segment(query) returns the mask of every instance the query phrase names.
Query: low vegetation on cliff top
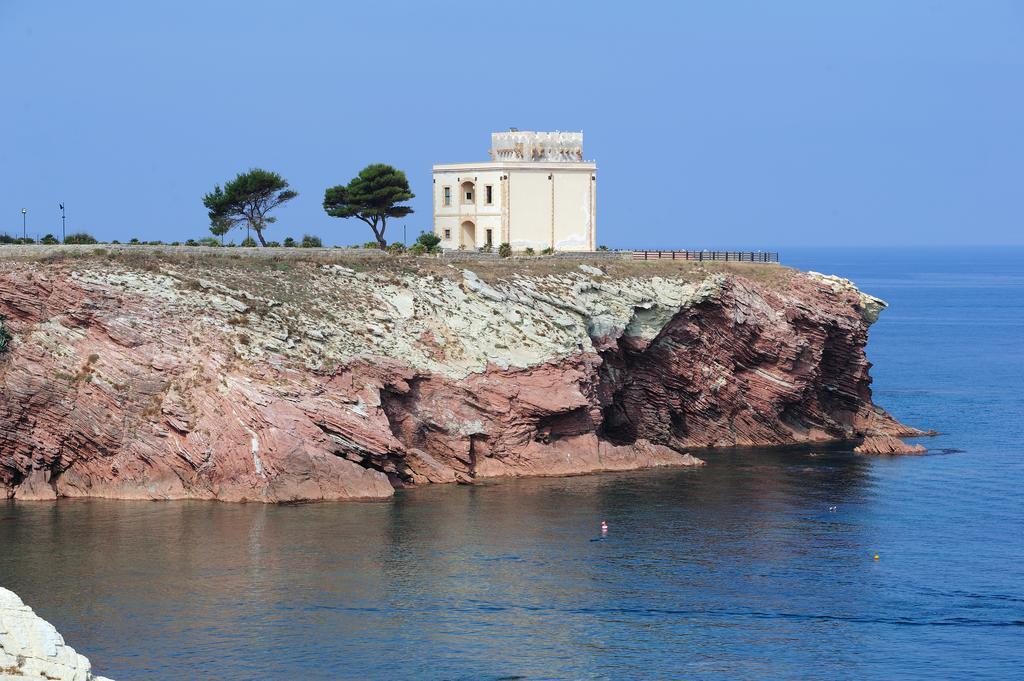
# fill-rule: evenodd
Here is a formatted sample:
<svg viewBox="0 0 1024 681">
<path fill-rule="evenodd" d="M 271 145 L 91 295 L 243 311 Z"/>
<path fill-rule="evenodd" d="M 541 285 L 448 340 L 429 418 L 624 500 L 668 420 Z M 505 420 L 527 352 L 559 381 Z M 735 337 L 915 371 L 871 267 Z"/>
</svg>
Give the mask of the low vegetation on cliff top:
<svg viewBox="0 0 1024 681">
<path fill-rule="evenodd" d="M 91 251 L 51 253 L 43 256 L 19 256 L 0 259 L 0 269 L 5 261 L 29 261 L 102 265 L 108 263 L 132 269 L 156 272 L 166 268 L 192 270 L 216 279 L 243 277 L 250 278 L 252 288 L 259 288 L 258 280 L 262 272 L 278 278 L 302 277 L 305 268 L 327 264 L 341 265 L 359 272 L 429 276 L 461 280 L 463 269 L 471 270 L 488 283 L 520 277 L 540 277 L 579 273 L 581 264 L 599 268 L 609 280 L 636 277 L 666 277 L 697 281 L 713 273 L 735 274 L 765 285 L 782 285 L 797 271 L 777 264 L 735 263 L 720 262 L 638 261 L 623 259 L 593 258 L 554 259 L 533 257 L 455 261 L 408 255 L 365 257 L 349 254 L 343 249 L 327 252 L 308 252 L 298 249 L 285 255 L 269 257 L 251 257 L 234 254 L 185 253 L 178 251 L 143 250 L 109 250 L 99 247 Z"/>
</svg>

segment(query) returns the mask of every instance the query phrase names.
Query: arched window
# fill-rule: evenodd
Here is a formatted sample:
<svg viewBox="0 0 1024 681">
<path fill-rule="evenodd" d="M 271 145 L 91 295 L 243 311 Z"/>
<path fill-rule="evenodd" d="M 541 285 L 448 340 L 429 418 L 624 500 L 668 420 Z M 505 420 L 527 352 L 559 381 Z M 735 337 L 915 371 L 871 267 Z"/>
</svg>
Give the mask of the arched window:
<svg viewBox="0 0 1024 681">
<path fill-rule="evenodd" d="M 473 204 L 475 201 L 475 190 L 474 183 L 470 181 L 466 181 L 461 184 L 461 204 Z"/>
</svg>

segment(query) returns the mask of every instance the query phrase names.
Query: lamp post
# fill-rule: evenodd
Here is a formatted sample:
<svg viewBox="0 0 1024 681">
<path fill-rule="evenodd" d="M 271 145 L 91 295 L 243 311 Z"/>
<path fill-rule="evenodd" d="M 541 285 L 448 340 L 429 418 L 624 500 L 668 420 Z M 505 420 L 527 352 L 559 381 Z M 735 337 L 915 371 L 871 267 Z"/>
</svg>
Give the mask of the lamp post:
<svg viewBox="0 0 1024 681">
<path fill-rule="evenodd" d="M 66 239 L 65 216 L 65 208 L 63 203 L 58 203 L 61 211 L 62 225 L 62 239 L 61 241 L 63 244 Z"/>
<path fill-rule="evenodd" d="M 27 209 L 23 208 L 21 211 L 23 216 L 23 239 L 27 238 L 26 221 Z"/>
</svg>

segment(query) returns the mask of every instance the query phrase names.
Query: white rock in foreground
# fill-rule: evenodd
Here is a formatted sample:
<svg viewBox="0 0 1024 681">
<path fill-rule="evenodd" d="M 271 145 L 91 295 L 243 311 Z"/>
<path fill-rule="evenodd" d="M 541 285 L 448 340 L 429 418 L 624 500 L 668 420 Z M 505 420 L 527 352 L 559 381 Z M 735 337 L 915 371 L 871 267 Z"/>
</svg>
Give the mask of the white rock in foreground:
<svg viewBox="0 0 1024 681">
<path fill-rule="evenodd" d="M 12 591 L 0 587 L 0 681 L 19 679 L 47 679 L 53 681 L 110 681 L 92 674 L 89 660 L 64 643 L 63 638 L 53 625 L 39 617 Z"/>
</svg>

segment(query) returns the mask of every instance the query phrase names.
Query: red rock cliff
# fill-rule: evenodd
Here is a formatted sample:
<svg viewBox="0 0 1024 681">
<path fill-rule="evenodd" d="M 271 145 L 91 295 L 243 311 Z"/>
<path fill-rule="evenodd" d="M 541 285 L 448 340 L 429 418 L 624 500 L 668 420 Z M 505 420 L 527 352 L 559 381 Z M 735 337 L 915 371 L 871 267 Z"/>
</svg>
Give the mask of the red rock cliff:
<svg viewBox="0 0 1024 681">
<path fill-rule="evenodd" d="M 689 268 L 657 275 L 640 270 L 609 276 L 576 271 L 530 276 L 515 274 L 489 282 L 459 270 L 412 271 L 378 265 L 362 272 L 336 265 L 153 261 L 138 264 L 94 258 L 75 262 L 0 262 L 0 312 L 13 338 L 0 359 L 0 493 L 22 499 L 86 496 L 125 498 L 194 498 L 267 501 L 382 498 L 398 486 L 514 475 L 550 475 L 698 463 L 680 452 L 698 446 L 767 445 L 913 433 L 871 403 L 866 331 L 884 305 L 842 280 L 779 269 L 754 276 Z"/>
</svg>

